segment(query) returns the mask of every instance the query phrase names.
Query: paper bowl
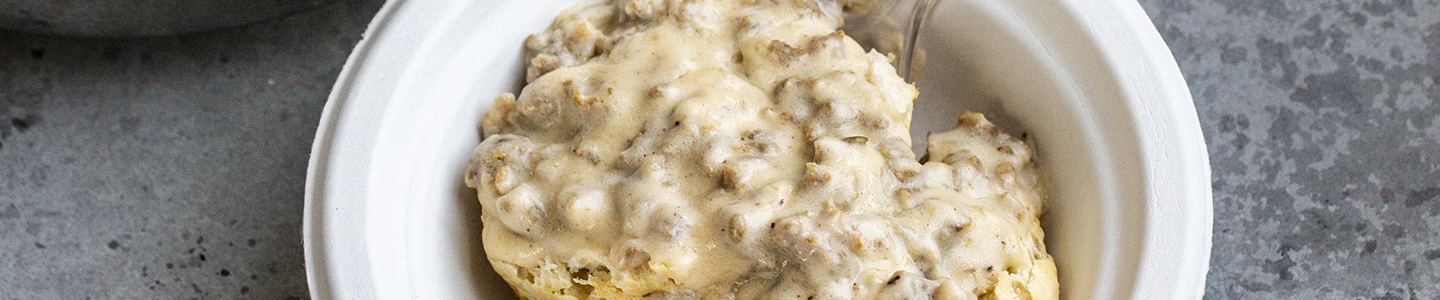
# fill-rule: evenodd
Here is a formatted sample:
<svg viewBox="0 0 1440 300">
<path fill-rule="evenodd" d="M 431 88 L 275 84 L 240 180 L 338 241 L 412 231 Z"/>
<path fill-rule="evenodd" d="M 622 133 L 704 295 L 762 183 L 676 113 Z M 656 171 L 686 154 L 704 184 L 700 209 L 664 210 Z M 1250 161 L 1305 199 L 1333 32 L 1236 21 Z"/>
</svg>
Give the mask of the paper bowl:
<svg viewBox="0 0 1440 300">
<path fill-rule="evenodd" d="M 974 0 L 942 2 L 924 33 L 925 68 L 921 69 L 915 128 L 948 128 L 961 110 L 982 110 L 1013 131 L 1025 131 L 1035 138 L 1050 194 L 1044 224 L 1049 249 L 1057 260 L 1063 296 L 1068 299 L 1193 299 L 1201 297 L 1209 258 L 1212 215 L 1207 154 L 1188 88 L 1165 44 L 1137 3 L 1123 0 Z M 375 19 L 337 81 L 319 126 L 309 168 L 304 229 L 311 295 L 323 299 L 463 299 L 514 298 L 485 261 L 481 245 L 478 201 L 461 181 L 470 150 L 479 142 L 477 121 L 498 93 L 518 91 L 521 80 L 521 43 L 528 34 L 542 30 L 569 1 L 477 1 L 413 0 L 389 2 Z"/>
</svg>

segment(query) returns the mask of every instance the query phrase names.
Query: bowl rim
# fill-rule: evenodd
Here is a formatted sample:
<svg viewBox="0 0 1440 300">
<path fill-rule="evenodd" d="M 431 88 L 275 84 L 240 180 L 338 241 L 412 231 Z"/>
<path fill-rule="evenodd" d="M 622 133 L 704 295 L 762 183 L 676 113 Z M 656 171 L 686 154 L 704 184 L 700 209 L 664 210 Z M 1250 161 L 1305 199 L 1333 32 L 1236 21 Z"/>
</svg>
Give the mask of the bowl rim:
<svg viewBox="0 0 1440 300">
<path fill-rule="evenodd" d="M 1161 209 L 1159 216 L 1147 214 L 1144 229 L 1156 224 L 1187 225 L 1168 232 L 1183 234 L 1178 238 L 1157 238 L 1155 233 L 1147 232 L 1142 236 L 1146 251 L 1142 255 L 1133 286 L 1119 294 L 1135 298 L 1199 298 L 1203 295 L 1212 244 L 1213 207 L 1208 153 L 1191 93 L 1170 50 L 1138 2 L 1131 0 L 1066 0 L 1058 2 L 1071 16 L 1095 26 L 1086 29 L 1092 39 L 1107 39 L 1131 42 L 1129 52 L 1101 51 L 1105 62 L 1112 72 L 1138 72 L 1148 76 L 1130 76 L 1147 83 L 1162 98 L 1139 104 L 1126 100 L 1141 137 L 1170 136 L 1166 143 L 1148 142 L 1147 155 L 1159 151 L 1160 161 L 1147 162 L 1176 169 L 1157 175 L 1179 187 L 1166 190 L 1154 190 L 1156 180 L 1146 180 L 1147 198 L 1176 197 L 1175 207 L 1156 207 L 1155 201 L 1146 201 L 1147 210 Z M 365 221 L 364 204 L 352 204 L 348 209 L 337 206 L 346 202 L 327 199 L 326 188 L 333 185 L 355 187 L 355 183 L 340 182 L 330 175 L 336 172 L 332 161 L 337 139 L 354 132 L 340 132 L 348 125 L 339 123 L 343 116 L 364 112 L 347 111 L 358 76 L 374 63 L 371 54 L 378 43 L 403 42 L 407 37 L 386 35 L 406 0 L 386 1 L 375 16 L 344 65 L 327 99 L 316 132 L 307 169 L 302 228 L 303 246 L 309 291 L 314 298 L 329 299 L 341 294 L 358 298 L 374 298 L 373 279 L 368 253 L 352 239 L 365 236 L 365 227 L 335 220 L 350 219 Z M 1137 292 L 1143 280 L 1175 289 L 1168 292 Z M 1148 268 L 1145 263 L 1162 256 L 1177 257 L 1170 266 Z M 1181 247 L 1170 246 L 1151 252 L 1149 245 L 1181 242 Z M 1096 27 L 1109 27 L 1108 34 L 1096 34 Z M 339 255 L 330 250 L 343 248 L 354 249 Z M 1189 249 L 1180 253 L 1168 252 L 1174 248 Z M 1161 127 L 1169 132 L 1155 132 Z M 1176 210 L 1185 215 L 1173 215 Z M 1180 218 L 1175 221 L 1161 218 Z"/>
<path fill-rule="evenodd" d="M 336 283 L 330 270 L 342 269 L 368 275 L 368 265 L 346 265 L 354 263 L 342 263 L 333 267 L 328 260 L 334 257 L 323 253 L 329 234 L 336 229 L 334 225 L 326 226 L 322 205 L 327 202 L 323 198 L 323 181 L 329 170 L 329 155 L 338 124 L 339 115 L 361 66 L 385 29 L 400 5 L 408 2 L 403 0 L 387 0 L 373 18 L 347 58 L 328 96 L 319 119 L 308 162 L 305 186 L 302 223 L 302 249 L 304 253 L 307 286 L 311 297 L 315 299 L 333 299 L 335 287 L 345 283 Z M 362 293 L 368 298 L 374 298 L 374 293 Z"/>
</svg>

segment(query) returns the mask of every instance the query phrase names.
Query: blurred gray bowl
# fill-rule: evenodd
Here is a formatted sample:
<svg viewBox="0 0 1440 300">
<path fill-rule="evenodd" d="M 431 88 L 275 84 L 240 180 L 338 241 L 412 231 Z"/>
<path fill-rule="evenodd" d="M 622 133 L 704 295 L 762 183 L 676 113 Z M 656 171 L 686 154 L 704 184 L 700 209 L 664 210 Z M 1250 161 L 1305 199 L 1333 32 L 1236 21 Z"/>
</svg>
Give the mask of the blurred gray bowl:
<svg viewBox="0 0 1440 300">
<path fill-rule="evenodd" d="M 181 34 L 247 24 L 287 14 L 314 8 L 335 0 L 0 0 L 0 28 L 38 33 L 83 36 L 112 37 L 136 37 Z"/>
</svg>

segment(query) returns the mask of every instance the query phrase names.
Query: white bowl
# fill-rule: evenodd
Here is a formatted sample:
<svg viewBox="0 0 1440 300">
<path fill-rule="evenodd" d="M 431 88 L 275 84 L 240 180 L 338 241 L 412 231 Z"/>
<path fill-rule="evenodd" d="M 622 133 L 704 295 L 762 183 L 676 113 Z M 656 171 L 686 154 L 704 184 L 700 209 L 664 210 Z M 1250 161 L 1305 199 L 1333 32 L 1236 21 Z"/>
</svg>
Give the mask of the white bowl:
<svg viewBox="0 0 1440 300">
<path fill-rule="evenodd" d="M 1170 52 L 1137 3 L 1125 0 L 970 0 L 942 2 L 924 33 L 927 64 L 920 74 L 916 128 L 946 128 L 962 108 L 990 113 L 1012 130 L 1026 130 L 1036 139 L 1051 193 L 1044 221 L 1050 251 L 1057 258 L 1063 297 L 1070 299 L 1192 299 L 1201 297 L 1209 257 L 1212 212 L 1207 154 L 1190 95 Z M 481 247 L 478 201 L 461 181 L 468 154 L 479 141 L 476 124 L 494 96 L 521 86 L 521 43 L 527 34 L 542 30 L 569 1 L 479 1 L 411 0 L 389 2 L 375 19 L 336 84 L 319 126 L 307 181 L 305 224 L 306 259 L 312 296 L 324 299 L 408 298 L 427 299 L 508 298 L 509 290 L 490 270 Z"/>
</svg>

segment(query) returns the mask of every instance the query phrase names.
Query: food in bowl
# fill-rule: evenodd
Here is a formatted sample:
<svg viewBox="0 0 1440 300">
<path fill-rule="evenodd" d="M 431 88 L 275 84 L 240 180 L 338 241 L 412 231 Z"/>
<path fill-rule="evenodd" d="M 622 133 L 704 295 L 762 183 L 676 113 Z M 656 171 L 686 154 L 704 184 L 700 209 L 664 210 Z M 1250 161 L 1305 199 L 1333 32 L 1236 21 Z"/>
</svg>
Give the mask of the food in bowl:
<svg viewBox="0 0 1440 300">
<path fill-rule="evenodd" d="M 962 113 L 957 128 L 927 137 L 928 155 L 916 158 L 908 131 L 917 90 L 898 75 L 885 54 L 866 50 L 840 30 L 844 12 L 871 8 L 874 3 L 843 1 L 618 0 L 583 4 L 563 11 L 546 31 L 527 39 L 527 84 L 518 96 L 502 94 L 482 120 L 483 139 L 471 158 L 465 184 L 476 189 L 482 206 L 483 242 L 488 259 L 519 297 L 530 299 L 604 298 L 885 299 L 943 298 L 1054 299 L 1059 294 L 1054 262 L 1046 251 L 1039 221 L 1045 196 L 1031 147 L 975 113 Z"/>
</svg>

